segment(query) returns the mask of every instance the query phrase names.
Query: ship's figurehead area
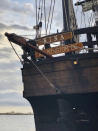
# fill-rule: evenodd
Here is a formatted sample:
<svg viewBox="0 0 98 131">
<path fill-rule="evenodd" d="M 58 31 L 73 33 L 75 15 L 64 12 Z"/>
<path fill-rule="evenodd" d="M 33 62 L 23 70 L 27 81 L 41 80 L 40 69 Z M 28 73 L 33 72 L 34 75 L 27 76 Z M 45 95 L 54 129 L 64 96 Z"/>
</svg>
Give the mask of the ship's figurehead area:
<svg viewBox="0 0 98 131">
<path fill-rule="evenodd" d="M 49 58 L 53 58 L 53 55 L 58 55 L 59 57 L 59 54 L 65 53 L 65 55 L 72 54 L 80 54 L 80 52 L 85 53 L 94 53 L 94 46 L 97 46 L 98 34 L 98 28 L 96 25 L 95 27 L 91 27 L 74 30 L 73 32 L 63 32 L 46 36 L 32 40 L 26 40 L 25 38 L 12 33 L 13 34 L 5 33 L 5 34 L 10 42 L 12 42 L 21 46 L 24 52 L 23 56 L 24 62 L 26 62 L 26 58 L 31 57 L 32 60 L 38 61 L 44 58 L 45 59 Z M 73 38 L 75 37 L 73 36 L 78 36 L 82 34 L 86 34 L 87 40 L 86 42 L 75 42 Z M 61 44 L 61 45 L 55 47 L 51 47 L 51 44 L 55 42 L 59 42 L 60 40 Z M 40 49 L 40 45 L 41 47 L 43 44 L 44 48 Z M 94 42 L 93 37 L 96 37 L 96 39 Z M 66 42 L 67 40 L 67 44 L 65 44 Z M 86 51 L 83 51 L 84 50 Z"/>
</svg>

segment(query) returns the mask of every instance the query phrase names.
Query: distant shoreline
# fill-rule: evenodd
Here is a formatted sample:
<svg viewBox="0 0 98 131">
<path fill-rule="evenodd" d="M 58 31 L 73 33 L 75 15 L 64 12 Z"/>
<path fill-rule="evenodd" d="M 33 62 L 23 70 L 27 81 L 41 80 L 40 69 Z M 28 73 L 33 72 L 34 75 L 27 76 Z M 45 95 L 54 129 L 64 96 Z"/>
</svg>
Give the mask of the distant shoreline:
<svg viewBox="0 0 98 131">
<path fill-rule="evenodd" d="M 27 114 L 23 113 L 0 113 L 0 115 L 34 115 L 31 113 Z"/>
</svg>

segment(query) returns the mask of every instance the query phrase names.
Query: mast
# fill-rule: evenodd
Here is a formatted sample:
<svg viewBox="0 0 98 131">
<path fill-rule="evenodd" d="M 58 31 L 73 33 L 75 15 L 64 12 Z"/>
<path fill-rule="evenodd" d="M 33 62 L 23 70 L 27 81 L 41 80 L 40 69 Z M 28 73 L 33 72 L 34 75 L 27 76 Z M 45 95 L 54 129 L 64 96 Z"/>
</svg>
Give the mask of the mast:
<svg viewBox="0 0 98 131">
<path fill-rule="evenodd" d="M 73 5 L 73 1 L 71 0 L 62 0 L 63 16 L 63 31 L 74 31 L 72 30 L 77 29 L 76 19 Z M 77 42 L 79 41 L 79 38 L 78 37 L 74 37 L 73 40 Z"/>
<path fill-rule="evenodd" d="M 63 14 L 63 25 L 64 31 L 72 31 L 72 30 L 77 28 L 76 19 L 74 11 L 73 4 L 72 0 L 62 0 Z"/>
</svg>

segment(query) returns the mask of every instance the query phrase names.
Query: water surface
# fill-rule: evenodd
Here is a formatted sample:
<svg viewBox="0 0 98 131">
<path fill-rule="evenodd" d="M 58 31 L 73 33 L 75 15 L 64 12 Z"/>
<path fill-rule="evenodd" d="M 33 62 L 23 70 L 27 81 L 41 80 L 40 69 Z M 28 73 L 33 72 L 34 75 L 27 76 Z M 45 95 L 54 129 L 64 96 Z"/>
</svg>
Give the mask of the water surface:
<svg viewBox="0 0 98 131">
<path fill-rule="evenodd" d="M 0 131 L 35 131 L 34 116 L 32 115 L 0 115 Z"/>
</svg>

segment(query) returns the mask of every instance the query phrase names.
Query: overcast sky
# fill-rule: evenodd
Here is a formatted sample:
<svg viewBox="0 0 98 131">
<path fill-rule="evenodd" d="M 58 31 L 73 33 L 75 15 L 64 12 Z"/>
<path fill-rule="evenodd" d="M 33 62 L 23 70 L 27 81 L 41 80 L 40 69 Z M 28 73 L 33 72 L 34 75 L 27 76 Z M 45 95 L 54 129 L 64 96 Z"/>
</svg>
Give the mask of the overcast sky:
<svg viewBox="0 0 98 131">
<path fill-rule="evenodd" d="M 35 20 L 34 21 L 35 14 L 34 7 L 35 9 L 33 2 L 30 0 L 0 0 L 0 112 L 7 112 L 15 110 L 13 111 L 31 112 L 30 104 L 22 97 L 23 87 L 21 73 L 20 67 L 21 69 L 22 67 L 18 59 L 11 48 L 9 43 L 7 39 L 5 38 L 4 33 L 6 32 L 10 32 L 19 34 L 33 34 L 34 32 L 32 31 Z M 21 55 L 22 53 L 21 49 L 17 46 L 14 47 L 16 48 L 18 53 Z"/>
<path fill-rule="evenodd" d="M 18 34 L 21 35 L 35 35 L 35 31 L 33 30 L 33 26 L 34 26 L 36 21 L 35 16 L 35 1 L 33 0 L 0 0 L 0 112 L 8 112 L 13 110 L 16 111 L 29 112 L 31 111 L 30 104 L 22 97 L 23 89 L 23 85 L 22 81 L 21 72 L 20 68 L 22 68 L 22 66 L 19 61 L 19 60 L 14 53 L 14 52 L 10 46 L 9 42 L 8 41 L 4 35 L 5 32 L 13 33 L 13 32 Z M 61 4 L 60 0 L 56 0 L 55 13 L 54 17 L 53 26 L 52 31 L 54 31 L 55 32 L 58 28 L 61 32 L 62 28 L 62 15 Z M 15 45 L 15 47 L 19 55 L 23 54 L 22 53 L 21 48 Z M 48 3 L 46 8 L 49 9 L 49 7 L 50 1 L 47 1 Z M 35 36 L 31 37 L 32 38 Z M 59 22 L 58 20 L 59 18 Z"/>
<path fill-rule="evenodd" d="M 19 35 L 31 35 L 33 36 L 29 38 L 34 38 L 35 32 L 33 29 L 33 25 L 34 26 L 36 21 L 35 16 L 35 0 L 0 0 L 0 112 L 12 111 L 12 110 L 16 111 L 29 112 L 31 111 L 30 104 L 22 97 L 23 87 L 22 81 L 21 72 L 20 68 L 22 68 L 22 66 L 19 61 L 19 60 L 14 53 L 14 52 L 10 46 L 9 42 L 8 41 L 5 37 L 4 34 L 5 32 L 16 33 Z M 56 32 L 57 30 L 61 31 L 63 27 L 62 18 L 62 10 L 61 6 L 62 6 L 61 0 L 56 0 L 56 3 L 54 12 L 54 16 L 51 33 Z M 78 20 L 79 26 L 84 25 L 83 22 L 85 23 L 84 19 L 85 18 L 81 17 L 81 8 L 75 8 L 75 12 L 77 16 Z M 22 53 L 22 51 L 19 47 L 15 45 L 15 47 L 19 55 L 23 54 Z M 46 4 L 47 14 L 49 10 L 50 0 L 46 0 L 47 6 Z M 75 3 L 78 0 L 74 0 Z"/>
</svg>

